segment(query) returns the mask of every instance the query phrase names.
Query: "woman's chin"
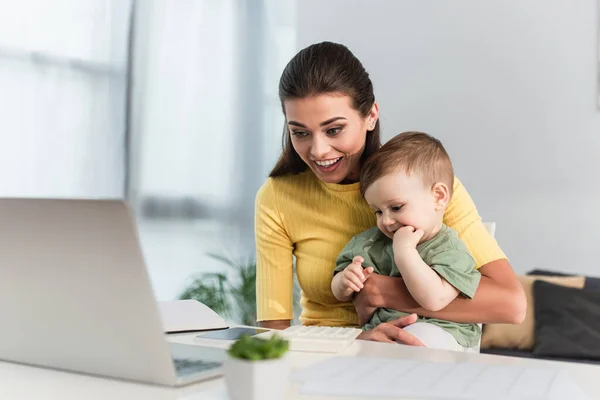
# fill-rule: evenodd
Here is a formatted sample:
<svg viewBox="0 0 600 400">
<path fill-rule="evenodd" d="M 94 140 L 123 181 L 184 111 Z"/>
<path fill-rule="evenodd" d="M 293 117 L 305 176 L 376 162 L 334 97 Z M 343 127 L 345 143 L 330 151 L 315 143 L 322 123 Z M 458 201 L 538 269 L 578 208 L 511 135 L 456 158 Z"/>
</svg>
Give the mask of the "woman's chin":
<svg viewBox="0 0 600 400">
<path fill-rule="evenodd" d="M 313 172 L 314 172 L 318 179 L 325 183 L 334 184 L 338 184 L 345 180 L 345 174 L 341 171 L 337 170 L 330 173 L 324 172 L 312 167 Z"/>
</svg>

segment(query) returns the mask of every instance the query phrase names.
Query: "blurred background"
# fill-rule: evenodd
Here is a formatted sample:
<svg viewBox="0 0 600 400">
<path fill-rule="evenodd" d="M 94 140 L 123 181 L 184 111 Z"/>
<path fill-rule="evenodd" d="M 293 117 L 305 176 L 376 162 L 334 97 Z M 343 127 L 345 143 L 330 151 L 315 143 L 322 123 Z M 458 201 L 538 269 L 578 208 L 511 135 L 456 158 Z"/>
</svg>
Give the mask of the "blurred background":
<svg viewBox="0 0 600 400">
<path fill-rule="evenodd" d="M 278 155 L 283 118 L 277 95 L 278 75 L 296 50 L 296 13 L 294 1 L 218 0 L 26 0 L 17 2 L 1 0 L 0 5 L 0 118 L 2 122 L 0 154 L 0 197 L 127 198 L 136 212 L 142 245 L 158 300 L 175 300 L 199 274 L 216 272 L 240 280 L 236 267 L 253 266 L 253 198 Z M 224 278 L 217 274 L 212 281 Z"/>
<path fill-rule="evenodd" d="M 450 152 L 458 175 L 472 195 L 485 221 L 497 221 L 497 238 L 519 273 L 538 267 L 598 276 L 594 250 L 598 241 L 600 148 L 598 1 L 594 0 L 452 1 L 327 0 L 0 0 L 0 197 L 126 198 L 134 209 L 152 282 L 159 301 L 174 299 L 184 294 L 214 296 L 219 285 L 230 285 L 228 296 L 244 296 L 252 285 L 253 245 L 253 204 L 256 191 L 265 180 L 280 151 L 283 119 L 277 95 L 278 78 L 289 59 L 301 48 L 324 39 L 344 43 L 361 59 L 373 79 L 386 139 L 405 130 L 423 130 L 440 138 Z"/>
</svg>

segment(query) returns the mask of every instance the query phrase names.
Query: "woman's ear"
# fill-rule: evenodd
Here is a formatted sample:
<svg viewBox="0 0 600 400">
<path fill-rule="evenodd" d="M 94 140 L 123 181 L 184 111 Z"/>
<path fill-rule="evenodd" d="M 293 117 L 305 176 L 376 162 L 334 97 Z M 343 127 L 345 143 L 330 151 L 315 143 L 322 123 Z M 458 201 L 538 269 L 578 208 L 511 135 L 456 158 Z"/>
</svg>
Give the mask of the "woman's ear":
<svg viewBox="0 0 600 400">
<path fill-rule="evenodd" d="M 432 193 L 434 201 L 436 211 L 441 211 L 445 209 L 448 204 L 450 200 L 450 191 L 447 185 L 441 182 L 436 182 L 432 187 Z"/>
<path fill-rule="evenodd" d="M 369 131 L 373 131 L 371 130 L 375 129 L 376 123 L 378 119 L 379 113 L 378 106 L 376 102 L 374 102 L 372 107 L 367 118 L 367 130 Z"/>
</svg>

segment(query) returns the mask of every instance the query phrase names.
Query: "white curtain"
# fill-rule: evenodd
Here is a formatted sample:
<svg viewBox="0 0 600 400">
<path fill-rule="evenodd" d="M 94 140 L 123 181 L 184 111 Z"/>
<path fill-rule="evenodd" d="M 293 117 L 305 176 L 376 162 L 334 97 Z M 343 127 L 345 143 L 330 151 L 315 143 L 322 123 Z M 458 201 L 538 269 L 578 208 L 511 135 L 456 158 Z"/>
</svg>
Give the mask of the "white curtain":
<svg viewBox="0 0 600 400">
<path fill-rule="evenodd" d="M 280 152 L 283 120 L 277 96 L 278 79 L 285 65 L 295 52 L 295 0 L 147 0 L 136 3 L 134 40 L 131 175 L 129 199 L 136 207 L 144 251 L 158 299 L 170 299 L 180 293 L 187 279 L 194 274 L 224 268 L 205 254 L 214 253 L 232 257 L 253 255 L 253 213 L 254 197 Z"/>
<path fill-rule="evenodd" d="M 138 200 L 148 196 L 185 197 L 204 200 L 207 204 L 228 204 L 249 171 L 241 169 L 241 155 L 251 153 L 257 157 L 252 162 L 262 180 L 280 150 L 280 135 L 283 121 L 277 95 L 277 83 L 283 68 L 295 50 L 295 2 L 288 0 L 269 1 L 265 0 L 149 0 L 138 3 L 136 24 L 134 112 L 134 139 L 132 195 Z"/>
<path fill-rule="evenodd" d="M 131 0 L 0 0 L 0 196 L 21 197 L 91 197 L 114 198 L 124 196 L 125 180 L 126 103 L 128 46 Z"/>
</svg>

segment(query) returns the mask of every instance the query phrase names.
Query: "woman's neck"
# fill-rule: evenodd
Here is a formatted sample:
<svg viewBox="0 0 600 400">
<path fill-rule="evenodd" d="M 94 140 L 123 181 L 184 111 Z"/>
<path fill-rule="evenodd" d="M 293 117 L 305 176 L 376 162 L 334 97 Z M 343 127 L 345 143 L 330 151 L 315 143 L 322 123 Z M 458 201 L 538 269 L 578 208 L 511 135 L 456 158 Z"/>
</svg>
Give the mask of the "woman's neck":
<svg viewBox="0 0 600 400">
<path fill-rule="evenodd" d="M 362 166 L 362 162 L 359 161 L 359 162 L 348 174 L 339 184 L 353 184 L 359 182 L 360 178 L 360 171 Z"/>
<path fill-rule="evenodd" d="M 340 182 L 339 183 L 339 184 L 344 185 L 353 184 L 358 182 L 359 180 L 355 178 L 347 177 L 345 179 Z"/>
</svg>

